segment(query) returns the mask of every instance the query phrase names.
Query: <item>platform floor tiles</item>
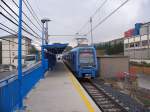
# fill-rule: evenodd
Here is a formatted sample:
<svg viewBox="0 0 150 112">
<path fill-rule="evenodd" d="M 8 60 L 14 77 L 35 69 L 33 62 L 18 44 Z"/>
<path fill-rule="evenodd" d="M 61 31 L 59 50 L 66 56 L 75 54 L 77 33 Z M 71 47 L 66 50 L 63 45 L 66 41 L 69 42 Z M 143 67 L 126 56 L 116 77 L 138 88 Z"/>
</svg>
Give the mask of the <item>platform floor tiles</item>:
<svg viewBox="0 0 150 112">
<path fill-rule="evenodd" d="M 93 101 L 85 91 L 74 77 L 72 74 L 65 66 L 62 62 L 58 62 L 54 71 L 47 72 L 45 78 L 40 81 L 36 86 L 29 94 L 25 102 L 26 107 L 27 105 L 26 112 L 101 112 L 94 102 Z"/>
</svg>

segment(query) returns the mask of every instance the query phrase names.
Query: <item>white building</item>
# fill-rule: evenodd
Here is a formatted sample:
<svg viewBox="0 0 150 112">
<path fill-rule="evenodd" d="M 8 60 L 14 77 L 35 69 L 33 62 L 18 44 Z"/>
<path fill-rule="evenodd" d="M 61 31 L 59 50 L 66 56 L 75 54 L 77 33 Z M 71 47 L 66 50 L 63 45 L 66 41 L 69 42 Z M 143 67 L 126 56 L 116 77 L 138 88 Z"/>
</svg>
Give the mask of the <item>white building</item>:
<svg viewBox="0 0 150 112">
<path fill-rule="evenodd" d="M 15 58 L 19 56 L 17 56 L 18 54 L 18 40 L 17 35 L 9 35 L 7 36 L 1 37 L 2 45 L 2 64 L 12 64 L 16 66 L 17 66 L 17 61 L 16 63 L 17 58 L 15 61 Z M 30 39 L 27 37 L 23 36 L 22 43 L 22 56 L 28 55 L 29 53 L 29 51 L 31 47 L 31 39 Z"/>
<path fill-rule="evenodd" d="M 131 61 L 134 61 L 139 62 L 144 61 L 148 63 L 150 63 L 150 23 L 146 23 L 142 25 L 140 29 L 140 35 L 134 36 L 127 38 L 124 39 L 124 54 L 125 56 L 129 56 Z"/>
</svg>

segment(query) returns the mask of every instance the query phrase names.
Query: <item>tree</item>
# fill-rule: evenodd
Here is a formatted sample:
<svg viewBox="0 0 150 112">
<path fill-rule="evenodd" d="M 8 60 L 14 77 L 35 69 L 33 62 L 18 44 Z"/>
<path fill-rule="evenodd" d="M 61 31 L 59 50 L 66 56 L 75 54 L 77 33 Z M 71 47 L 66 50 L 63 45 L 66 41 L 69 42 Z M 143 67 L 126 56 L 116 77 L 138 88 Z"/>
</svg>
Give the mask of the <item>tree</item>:
<svg viewBox="0 0 150 112">
<path fill-rule="evenodd" d="M 119 43 L 111 45 L 108 43 L 104 44 L 99 44 L 95 45 L 97 50 L 105 50 L 105 53 L 109 55 L 113 55 L 122 53 L 123 51 L 124 53 L 124 47 L 123 43 Z"/>
<path fill-rule="evenodd" d="M 38 50 L 34 47 L 36 46 L 31 45 L 30 52 L 29 50 L 30 54 L 37 54 Z"/>
</svg>

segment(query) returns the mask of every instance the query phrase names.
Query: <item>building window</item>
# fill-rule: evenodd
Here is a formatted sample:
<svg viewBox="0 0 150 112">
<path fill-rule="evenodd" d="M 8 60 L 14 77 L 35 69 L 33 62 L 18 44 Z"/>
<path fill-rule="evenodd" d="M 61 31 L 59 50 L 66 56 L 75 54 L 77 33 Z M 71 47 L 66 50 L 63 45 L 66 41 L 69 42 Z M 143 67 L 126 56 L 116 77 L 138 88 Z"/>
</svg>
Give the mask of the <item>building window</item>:
<svg viewBox="0 0 150 112">
<path fill-rule="evenodd" d="M 136 42 L 135 45 L 135 47 L 140 47 L 140 42 Z"/>
<path fill-rule="evenodd" d="M 134 47 L 134 43 L 130 43 L 130 48 Z"/>
<path fill-rule="evenodd" d="M 12 55 L 15 56 L 15 54 L 16 53 L 12 52 Z"/>
<path fill-rule="evenodd" d="M 142 46 L 148 46 L 148 40 L 143 40 L 142 42 Z"/>
<path fill-rule="evenodd" d="M 14 43 L 12 43 L 12 48 L 14 48 Z"/>
<path fill-rule="evenodd" d="M 128 48 L 129 46 L 129 44 L 125 44 L 125 48 Z"/>
</svg>

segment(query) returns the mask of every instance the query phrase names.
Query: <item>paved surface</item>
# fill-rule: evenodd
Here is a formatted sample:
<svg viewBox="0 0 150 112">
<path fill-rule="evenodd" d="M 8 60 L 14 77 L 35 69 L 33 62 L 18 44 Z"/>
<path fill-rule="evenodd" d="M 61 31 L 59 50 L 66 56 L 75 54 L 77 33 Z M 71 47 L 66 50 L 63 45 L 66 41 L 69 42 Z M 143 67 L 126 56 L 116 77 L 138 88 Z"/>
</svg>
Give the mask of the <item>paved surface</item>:
<svg viewBox="0 0 150 112">
<path fill-rule="evenodd" d="M 52 72 L 48 72 L 46 78 L 40 81 L 36 88 L 31 91 L 25 103 L 27 107 L 27 112 L 100 112 L 100 111 L 93 101 L 91 99 L 80 85 L 79 86 L 81 87 L 75 87 L 78 85 L 73 83 L 80 83 L 73 81 L 77 79 L 71 77 L 74 77 L 66 68 L 62 63 L 58 63 L 57 66 L 57 68 Z"/>
<path fill-rule="evenodd" d="M 11 75 L 16 73 L 17 75 L 17 72 L 15 71 L 10 71 L 12 72 L 9 71 L 7 72 L 0 72 L 0 80 L 1 80 L 9 76 L 11 76 Z"/>
<path fill-rule="evenodd" d="M 138 81 L 139 87 L 146 88 L 146 89 L 150 89 L 150 75 L 139 74 L 138 77 Z"/>
</svg>

